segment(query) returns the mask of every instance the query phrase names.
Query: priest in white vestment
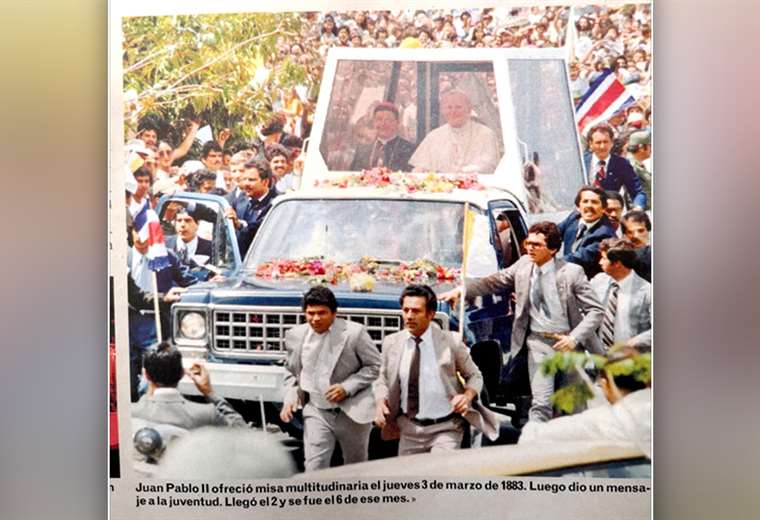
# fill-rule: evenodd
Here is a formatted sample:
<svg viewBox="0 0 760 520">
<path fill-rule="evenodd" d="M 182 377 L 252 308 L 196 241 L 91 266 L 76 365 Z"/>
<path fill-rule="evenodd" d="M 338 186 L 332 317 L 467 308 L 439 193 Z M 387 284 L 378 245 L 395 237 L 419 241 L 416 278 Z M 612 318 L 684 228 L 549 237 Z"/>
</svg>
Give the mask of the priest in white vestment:
<svg viewBox="0 0 760 520">
<path fill-rule="evenodd" d="M 441 97 L 440 108 L 445 124 L 429 132 L 417 148 L 409 161 L 416 171 L 430 171 L 452 173 L 493 173 L 499 160 L 499 144 L 495 133 L 488 127 L 474 121 L 471 116 L 472 106 L 466 94 L 460 90 L 450 90 Z"/>
</svg>

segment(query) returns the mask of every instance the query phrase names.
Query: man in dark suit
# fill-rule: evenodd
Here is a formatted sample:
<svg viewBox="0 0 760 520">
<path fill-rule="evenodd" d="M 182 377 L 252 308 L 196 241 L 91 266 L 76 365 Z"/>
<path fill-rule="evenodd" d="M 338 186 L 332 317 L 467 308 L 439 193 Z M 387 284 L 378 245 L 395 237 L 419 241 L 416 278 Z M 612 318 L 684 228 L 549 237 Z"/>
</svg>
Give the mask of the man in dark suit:
<svg viewBox="0 0 760 520">
<path fill-rule="evenodd" d="M 241 257 L 245 256 L 261 223 L 271 207 L 272 201 L 277 195 L 276 189 L 270 185 L 271 171 L 265 159 L 256 158 L 245 164 L 244 170 L 239 179 L 238 183 L 245 196 L 239 198 L 232 208 L 228 209 L 226 216 L 232 220 L 235 228 Z"/>
<path fill-rule="evenodd" d="M 398 136 L 399 120 L 399 113 L 395 105 L 389 102 L 382 102 L 375 107 L 373 113 L 373 125 L 376 132 L 376 139 L 370 145 L 357 148 L 352 162 L 350 166 L 350 171 L 359 171 L 383 165 L 393 171 L 412 171 L 408 161 L 416 149 L 413 144 Z"/>
<path fill-rule="evenodd" d="M 610 153 L 614 139 L 614 134 L 611 128 L 605 124 L 593 126 L 588 134 L 589 151 L 584 156 L 584 162 L 588 178 L 588 184 L 610 191 L 619 191 L 623 186 L 633 201 L 634 209 L 645 209 L 647 205 L 647 198 L 639 179 L 630 163 L 624 158 Z"/>
<path fill-rule="evenodd" d="M 198 227 L 198 223 L 194 214 L 184 209 L 177 212 L 174 219 L 174 223 L 176 234 L 166 238 L 165 243 L 168 250 L 173 250 L 184 264 L 192 266 L 195 265 L 192 260 L 193 255 L 202 255 L 206 256 L 211 260 L 213 249 L 211 241 L 202 238 L 197 235 Z"/>
<path fill-rule="evenodd" d="M 567 216 L 558 226 L 563 239 L 563 253 L 565 261 L 578 264 L 583 268 L 586 276 L 590 279 L 602 270 L 599 264 L 600 255 L 598 246 L 603 239 L 616 236 L 614 230 L 605 212 L 607 200 L 606 192 L 600 188 L 588 185 L 581 187 L 576 196 L 575 201 L 576 209 Z"/>
</svg>

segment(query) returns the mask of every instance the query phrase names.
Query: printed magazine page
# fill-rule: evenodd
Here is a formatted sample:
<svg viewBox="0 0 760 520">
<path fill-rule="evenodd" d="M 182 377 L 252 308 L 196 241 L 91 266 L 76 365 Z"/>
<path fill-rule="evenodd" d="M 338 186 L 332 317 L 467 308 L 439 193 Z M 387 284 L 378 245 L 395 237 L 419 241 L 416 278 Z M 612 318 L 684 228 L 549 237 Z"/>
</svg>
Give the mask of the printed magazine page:
<svg viewBox="0 0 760 520">
<path fill-rule="evenodd" d="M 357 514 L 363 518 L 542 517 L 644 519 L 652 515 L 652 38 L 652 2 L 405 2 L 391 6 L 377 1 L 228 2 L 111 2 L 109 16 L 109 217 L 111 308 L 109 427 L 109 498 L 111 519 L 194 518 L 332 518 Z"/>
</svg>

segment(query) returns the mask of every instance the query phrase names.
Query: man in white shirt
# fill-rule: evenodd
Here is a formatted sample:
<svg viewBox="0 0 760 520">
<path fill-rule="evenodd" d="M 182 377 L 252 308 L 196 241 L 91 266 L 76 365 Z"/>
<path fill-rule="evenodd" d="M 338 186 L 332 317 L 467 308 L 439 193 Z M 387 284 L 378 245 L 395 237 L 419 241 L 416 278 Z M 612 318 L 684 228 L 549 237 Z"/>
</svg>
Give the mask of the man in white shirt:
<svg viewBox="0 0 760 520">
<path fill-rule="evenodd" d="M 524 243 L 527 253 L 508 268 L 483 278 L 466 280 L 465 294 L 468 298 L 492 294 L 515 293 L 516 301 L 511 337 L 510 354 L 514 359 L 523 348 L 527 348 L 528 368 L 532 398 L 528 421 L 546 421 L 551 419 L 553 410 L 550 398 L 554 391 L 554 377 L 545 376 L 540 369 L 541 362 L 556 351 L 570 351 L 583 349 L 599 354 L 605 352 L 595 333 L 603 317 L 601 305 L 589 284 L 580 265 L 563 261 L 555 256 L 562 244 L 562 239 L 557 225 L 546 220 L 532 224 Z M 461 287 L 440 295 L 441 299 L 453 303 L 462 295 Z"/>
<path fill-rule="evenodd" d="M 635 349 L 625 347 L 612 350 L 607 354 L 608 364 L 600 373 L 598 382 L 609 405 L 595 407 L 578 414 L 562 417 L 543 423 L 529 422 L 523 427 L 518 444 L 527 444 L 533 442 L 560 442 L 588 440 L 626 441 L 636 443 L 648 458 L 651 458 L 651 389 L 648 383 L 639 380 L 633 375 L 624 375 L 610 369 L 615 363 L 623 362 L 637 355 Z"/>
<path fill-rule="evenodd" d="M 280 418 L 286 423 L 292 420 L 296 411 L 303 406 L 305 471 L 311 471 L 329 467 L 336 441 L 340 443 L 344 464 L 367 461 L 369 439 L 374 411 L 371 385 L 379 373 L 380 355 L 364 326 L 336 317 L 338 304 L 334 294 L 327 287 L 318 286 L 308 290 L 301 303 L 308 323 L 291 328 L 285 335 L 285 346 L 288 353 L 284 383 L 285 396 Z"/>
<path fill-rule="evenodd" d="M 495 133 L 488 127 L 474 121 L 471 116 L 472 106 L 468 97 L 463 91 L 454 89 L 447 92 L 441 96 L 440 105 L 441 114 L 446 123 L 428 133 L 415 151 L 409 161 L 416 171 L 429 171 L 455 173 L 493 173 L 499 161 L 499 144 Z"/>
<path fill-rule="evenodd" d="M 495 415 L 476 401 L 483 385 L 482 374 L 470 356 L 469 349 L 449 332 L 444 332 L 433 321 L 437 308 L 437 298 L 431 288 L 425 285 L 410 285 L 405 288 L 400 299 L 405 330 L 387 336 L 383 341 L 380 374 L 374 385 L 376 407 L 375 422 L 382 430 L 381 437 L 386 440 L 399 438 L 399 455 L 459 449 L 467 422 L 494 440 L 498 436 L 499 422 Z"/>
<path fill-rule="evenodd" d="M 590 283 L 605 308 L 605 315 L 599 329 L 599 338 L 608 349 L 612 344 L 623 343 L 628 346 L 647 349 L 651 348 L 651 284 L 633 272 L 637 262 L 637 254 L 634 244 L 625 239 L 606 239 L 600 243 L 601 258 L 600 262 L 603 272 L 595 276 Z"/>
</svg>

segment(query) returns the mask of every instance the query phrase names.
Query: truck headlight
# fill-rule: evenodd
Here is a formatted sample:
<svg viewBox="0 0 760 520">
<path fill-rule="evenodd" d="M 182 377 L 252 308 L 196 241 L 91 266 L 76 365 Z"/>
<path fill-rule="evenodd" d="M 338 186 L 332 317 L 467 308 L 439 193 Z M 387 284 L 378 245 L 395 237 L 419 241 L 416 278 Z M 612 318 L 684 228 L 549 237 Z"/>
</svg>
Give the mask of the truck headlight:
<svg viewBox="0 0 760 520">
<path fill-rule="evenodd" d="M 180 331 L 185 338 L 192 339 L 202 339 L 206 334 L 206 327 L 205 318 L 203 314 L 196 312 L 188 312 L 182 316 L 180 323 Z"/>
</svg>

